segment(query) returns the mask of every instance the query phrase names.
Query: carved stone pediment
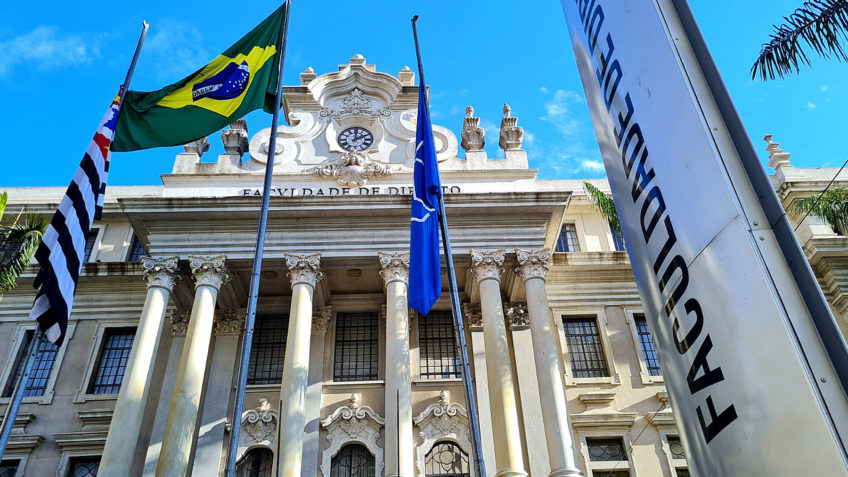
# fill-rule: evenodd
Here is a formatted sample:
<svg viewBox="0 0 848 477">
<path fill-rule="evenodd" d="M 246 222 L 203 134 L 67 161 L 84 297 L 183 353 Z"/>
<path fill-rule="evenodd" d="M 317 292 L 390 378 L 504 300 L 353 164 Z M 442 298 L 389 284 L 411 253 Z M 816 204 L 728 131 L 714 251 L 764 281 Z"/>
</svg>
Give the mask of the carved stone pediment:
<svg viewBox="0 0 848 477">
<path fill-rule="evenodd" d="M 238 460 L 250 449 L 258 447 L 263 447 L 271 449 L 275 449 L 275 444 L 279 419 L 278 413 L 270 408 L 269 400 L 263 397 L 256 408 L 245 411 L 242 415 L 241 422 L 241 431 L 239 435 Z"/>
<path fill-rule="evenodd" d="M 464 407 L 457 403 L 449 403 L 449 391 L 442 391 L 437 402 L 429 405 L 421 414 L 414 418 L 414 424 L 419 427 L 419 436 L 424 442 L 417 447 L 417 459 L 418 475 L 425 475 L 425 459 L 427 454 L 438 441 L 445 440 L 455 441 L 465 452 L 471 453 L 471 440 L 469 424 L 467 413 Z"/>
<path fill-rule="evenodd" d="M 371 177 L 384 177 L 396 172 L 394 168 L 379 163 L 370 159 L 369 154 L 359 151 L 345 151 L 339 155 L 337 159 L 309 169 L 306 172 L 319 177 L 334 177 L 340 185 L 353 187 L 365 185 Z"/>
<path fill-rule="evenodd" d="M 372 100 L 367 97 L 363 93 L 357 86 L 347 94 L 341 98 L 341 106 L 339 109 L 327 108 L 323 108 L 318 115 L 323 118 L 327 118 L 340 119 L 349 116 L 366 116 L 371 118 L 384 117 L 391 117 L 391 112 L 387 107 L 377 108 L 374 106 Z"/>
<path fill-rule="evenodd" d="M 377 443 L 381 430 L 386 422 L 368 406 L 360 406 L 360 396 L 355 394 L 350 397 L 349 404 L 339 407 L 328 417 L 321 422 L 322 427 L 327 430 L 326 438 L 329 442 L 329 446 L 323 453 L 320 467 L 324 477 L 330 476 L 332 458 L 348 443 L 358 443 L 363 445 L 375 456 L 375 475 L 382 475 L 384 463 L 383 450 Z"/>
</svg>

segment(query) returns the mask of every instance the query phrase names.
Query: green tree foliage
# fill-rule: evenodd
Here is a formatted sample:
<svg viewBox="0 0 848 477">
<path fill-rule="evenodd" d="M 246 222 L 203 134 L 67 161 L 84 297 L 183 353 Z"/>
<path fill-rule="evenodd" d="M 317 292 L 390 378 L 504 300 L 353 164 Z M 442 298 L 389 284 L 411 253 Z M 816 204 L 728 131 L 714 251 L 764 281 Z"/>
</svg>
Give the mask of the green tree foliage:
<svg viewBox="0 0 848 477">
<path fill-rule="evenodd" d="M 800 214 L 812 213 L 826 220 L 836 231 L 840 235 L 848 235 L 848 188 L 838 188 L 829 190 L 818 199 L 819 194 L 796 201 L 793 205 L 794 211 Z"/>
<path fill-rule="evenodd" d="M 601 214 L 605 217 L 613 231 L 620 234 L 621 232 L 621 227 L 613 199 L 602 191 L 588 182 L 584 182 L 584 188 L 589 198 Z"/>
<path fill-rule="evenodd" d="M 3 223 L 3 217 L 7 203 L 8 195 L 4 192 L 0 197 L 0 300 L 3 294 L 15 288 L 17 278 L 30 262 L 38 247 L 46 231 L 48 223 L 43 215 L 26 211 L 23 207 L 11 223 Z"/>
<path fill-rule="evenodd" d="M 751 70 L 752 79 L 759 77 L 764 80 L 772 79 L 799 72 L 802 65 L 810 66 L 810 59 L 805 48 L 810 49 L 819 56 L 827 59 L 833 57 L 841 61 L 848 61 L 848 56 L 840 44 L 848 35 L 848 0 L 812 0 L 806 2 L 792 14 L 784 18 L 784 24 L 775 25 L 769 41 L 762 45 L 760 53 Z"/>
</svg>

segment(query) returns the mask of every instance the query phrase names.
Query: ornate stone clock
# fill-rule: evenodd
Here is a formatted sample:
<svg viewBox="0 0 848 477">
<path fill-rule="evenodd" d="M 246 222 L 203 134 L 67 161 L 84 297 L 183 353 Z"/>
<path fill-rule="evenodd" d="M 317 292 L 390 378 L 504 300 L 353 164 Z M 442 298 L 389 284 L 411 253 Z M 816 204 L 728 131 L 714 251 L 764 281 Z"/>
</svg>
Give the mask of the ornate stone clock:
<svg viewBox="0 0 848 477">
<path fill-rule="evenodd" d="M 342 131 L 338 136 L 337 141 L 340 147 L 347 151 L 362 151 L 368 149 L 373 143 L 374 139 L 372 133 L 366 129 L 361 127 L 351 127 Z"/>
</svg>

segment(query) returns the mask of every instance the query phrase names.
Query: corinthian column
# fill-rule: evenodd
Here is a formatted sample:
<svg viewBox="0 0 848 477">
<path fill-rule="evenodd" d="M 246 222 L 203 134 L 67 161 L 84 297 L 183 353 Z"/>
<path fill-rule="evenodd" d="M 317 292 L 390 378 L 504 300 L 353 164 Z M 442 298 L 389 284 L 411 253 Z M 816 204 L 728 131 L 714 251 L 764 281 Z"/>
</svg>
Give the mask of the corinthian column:
<svg viewBox="0 0 848 477">
<path fill-rule="evenodd" d="M 147 294 L 131 352 L 128 360 L 123 382 L 117 400 L 100 464 L 99 474 L 108 477 L 125 477 L 129 475 L 143 421 L 153 370 L 152 363 L 157 353 L 170 294 L 177 279 L 177 257 L 163 258 L 142 257 L 141 262 L 144 269 L 147 283 Z"/>
<path fill-rule="evenodd" d="M 312 303 L 315 284 L 324 276 L 320 269 L 320 253 L 309 255 L 286 255 L 286 264 L 290 270 L 288 274 L 292 288 L 292 296 L 285 358 L 281 385 L 280 420 L 277 442 L 277 477 L 300 477 L 302 464 L 304 433 L 306 421 L 306 405 L 305 400 L 307 391 L 313 307 Z"/>
<path fill-rule="evenodd" d="M 225 265 L 225 256 L 207 257 L 189 255 L 188 259 L 195 282 L 196 291 L 181 358 L 165 429 L 165 433 L 156 472 L 156 477 L 183 477 L 188 475 L 188 467 L 191 457 L 191 452 L 197 433 L 196 427 L 211 337 L 216 300 L 221 287 L 229 278 Z"/>
<path fill-rule="evenodd" d="M 483 323 L 487 373 L 497 472 L 496 477 L 527 476 L 524 465 L 513 374 L 500 290 L 500 277 L 503 270 L 504 250 L 488 251 L 471 250 L 472 272 L 477 280 L 479 288 Z"/>
<path fill-rule="evenodd" d="M 515 249 L 519 265 L 515 271 L 524 281 L 536 369 L 540 400 L 551 470 L 550 477 L 579 476 L 583 475 L 575 464 L 575 457 L 564 386 L 562 364 L 556 341 L 557 333 L 552 323 L 545 286 L 545 276 L 551 257 L 549 249 L 529 251 Z"/>
<path fill-rule="evenodd" d="M 408 279 L 409 253 L 385 253 L 379 252 L 381 268 L 380 273 L 386 284 L 386 364 L 385 387 L 385 476 L 390 477 L 400 476 L 413 477 L 414 473 L 412 404 L 411 387 L 407 285 Z"/>
</svg>

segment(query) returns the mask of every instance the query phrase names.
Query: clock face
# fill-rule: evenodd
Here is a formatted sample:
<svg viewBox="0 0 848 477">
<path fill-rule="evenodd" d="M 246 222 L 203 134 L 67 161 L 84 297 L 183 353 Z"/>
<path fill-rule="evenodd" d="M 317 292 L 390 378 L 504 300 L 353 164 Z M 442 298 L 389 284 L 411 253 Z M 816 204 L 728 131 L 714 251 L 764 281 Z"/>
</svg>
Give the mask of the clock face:
<svg viewBox="0 0 848 477">
<path fill-rule="evenodd" d="M 361 127 L 352 127 L 344 130 L 340 133 L 337 140 L 340 147 L 348 151 L 361 151 L 366 149 L 373 144 L 373 136 L 371 132 Z"/>
</svg>

